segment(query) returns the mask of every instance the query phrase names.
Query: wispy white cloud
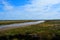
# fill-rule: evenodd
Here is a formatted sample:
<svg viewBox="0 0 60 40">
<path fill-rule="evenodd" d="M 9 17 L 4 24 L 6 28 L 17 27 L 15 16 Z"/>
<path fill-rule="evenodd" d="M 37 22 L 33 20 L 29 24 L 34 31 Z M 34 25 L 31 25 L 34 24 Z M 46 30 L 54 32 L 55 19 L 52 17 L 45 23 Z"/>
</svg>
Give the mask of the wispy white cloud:
<svg viewBox="0 0 60 40">
<path fill-rule="evenodd" d="M 45 19 L 43 18 L 48 19 L 54 18 L 53 19 L 57 18 L 58 20 L 59 16 L 59 15 L 58 11 L 60 10 L 60 8 L 55 9 L 51 8 L 52 6 L 60 3 L 60 0 L 33 0 L 31 5 L 26 5 L 25 7 L 25 11 L 27 11 L 29 13 L 34 13 L 32 14 L 37 15 L 37 18 Z M 38 16 L 39 14 L 39 18 Z"/>
<path fill-rule="evenodd" d="M 23 6 L 16 7 L 5 1 L 2 1 L 2 2 L 4 5 L 4 10 L 7 10 L 4 12 L 2 12 L 6 14 L 5 16 L 5 20 L 6 18 L 9 19 L 60 19 L 60 11 L 59 13 L 60 7 L 58 8 L 57 6 L 56 10 L 53 5 L 59 4 L 60 2 L 60 0 L 32 0 L 31 3 L 32 4 L 28 4 Z M 53 10 L 53 8 L 54 8 L 54 9 Z M 6 16 L 7 15 L 9 16 Z"/>
<path fill-rule="evenodd" d="M 26 5 L 26 9 L 24 10 L 31 11 L 39 11 L 44 12 L 42 11 L 50 10 L 52 5 L 54 5 L 60 3 L 60 0 L 33 0 L 31 5 Z"/>
<path fill-rule="evenodd" d="M 9 10 L 13 9 L 13 6 L 9 4 L 9 3 L 4 0 L 1 1 L 1 2 L 4 6 L 4 10 Z"/>
</svg>

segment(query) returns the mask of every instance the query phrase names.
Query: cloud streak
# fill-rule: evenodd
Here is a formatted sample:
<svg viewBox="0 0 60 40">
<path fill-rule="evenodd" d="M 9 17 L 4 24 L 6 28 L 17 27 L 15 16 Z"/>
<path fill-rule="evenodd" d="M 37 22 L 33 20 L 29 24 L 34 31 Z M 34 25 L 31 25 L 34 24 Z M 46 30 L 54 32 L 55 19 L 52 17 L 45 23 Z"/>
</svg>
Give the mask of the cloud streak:
<svg viewBox="0 0 60 40">
<path fill-rule="evenodd" d="M 4 5 L 4 10 L 6 11 L 2 12 L 5 17 L 6 18 L 3 18 L 3 19 L 56 19 L 60 19 L 59 16 L 60 18 L 60 10 L 59 12 L 60 8 L 60 7 L 55 6 L 57 7 L 55 8 L 54 9 L 54 5 L 58 5 L 60 2 L 60 0 L 32 0 L 31 3 L 32 4 L 23 5 L 25 6 L 20 6 L 16 7 L 7 2 L 3 0 L 2 2 Z M 2 17 L 4 16 L 2 16 L 0 17 L 2 19 L 2 18 L 1 17 Z M 9 16 L 6 16 L 7 15 Z"/>
<path fill-rule="evenodd" d="M 13 9 L 13 6 L 12 6 L 7 2 L 3 0 L 1 1 L 4 6 L 4 10 L 9 10 Z"/>
<path fill-rule="evenodd" d="M 27 5 L 25 10 L 30 13 L 33 13 L 37 15 L 37 19 L 38 18 L 45 19 L 56 19 L 54 18 L 59 19 L 59 12 L 58 14 L 59 8 L 57 8 L 57 10 L 50 7 L 54 7 L 52 6 L 60 3 L 60 0 L 33 0 L 32 4 L 31 5 Z M 41 16 L 38 17 L 39 14 Z M 56 7 L 57 7 L 57 6 L 56 5 Z"/>
</svg>

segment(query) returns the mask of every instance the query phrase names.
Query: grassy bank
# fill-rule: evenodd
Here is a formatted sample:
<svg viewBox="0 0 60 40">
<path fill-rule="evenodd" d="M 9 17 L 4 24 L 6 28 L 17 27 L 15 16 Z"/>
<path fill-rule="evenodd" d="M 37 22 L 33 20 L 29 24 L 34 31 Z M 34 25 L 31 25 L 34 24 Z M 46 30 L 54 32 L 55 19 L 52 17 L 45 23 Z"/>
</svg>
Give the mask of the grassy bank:
<svg viewBox="0 0 60 40">
<path fill-rule="evenodd" d="M 35 34 L 39 35 L 41 37 L 47 37 L 48 39 L 52 38 L 55 34 L 60 35 L 60 21 L 56 20 L 51 21 L 53 20 L 48 20 L 45 22 L 40 24 L 34 25 L 23 27 L 11 29 L 3 31 L 0 31 L 0 36 L 5 35 L 11 35 L 20 34 L 24 34 L 29 33 L 34 35 Z"/>
</svg>

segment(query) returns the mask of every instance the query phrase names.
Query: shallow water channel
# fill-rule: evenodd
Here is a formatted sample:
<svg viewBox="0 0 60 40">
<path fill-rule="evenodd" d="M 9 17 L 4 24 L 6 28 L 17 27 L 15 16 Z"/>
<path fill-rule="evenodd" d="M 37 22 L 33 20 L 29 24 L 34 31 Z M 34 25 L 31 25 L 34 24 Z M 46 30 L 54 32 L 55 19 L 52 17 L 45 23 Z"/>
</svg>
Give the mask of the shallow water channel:
<svg viewBox="0 0 60 40">
<path fill-rule="evenodd" d="M 14 24 L 4 25 L 0 26 L 0 29 L 11 28 L 19 27 L 23 27 L 31 25 L 33 25 L 45 22 L 46 21 L 38 21 L 34 22 L 30 22 L 20 23 Z"/>
</svg>

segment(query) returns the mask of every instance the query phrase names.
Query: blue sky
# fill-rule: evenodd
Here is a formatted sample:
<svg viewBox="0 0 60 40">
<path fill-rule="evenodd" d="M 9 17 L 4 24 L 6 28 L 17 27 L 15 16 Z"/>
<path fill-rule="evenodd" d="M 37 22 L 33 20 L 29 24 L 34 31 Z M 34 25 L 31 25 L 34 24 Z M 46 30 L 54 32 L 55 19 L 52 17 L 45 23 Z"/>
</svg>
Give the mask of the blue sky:
<svg viewBox="0 0 60 40">
<path fill-rule="evenodd" d="M 30 20 L 28 19 L 33 20 L 31 19 L 35 20 L 48 19 L 60 19 L 60 0 L 0 0 L 0 20 Z"/>
</svg>

